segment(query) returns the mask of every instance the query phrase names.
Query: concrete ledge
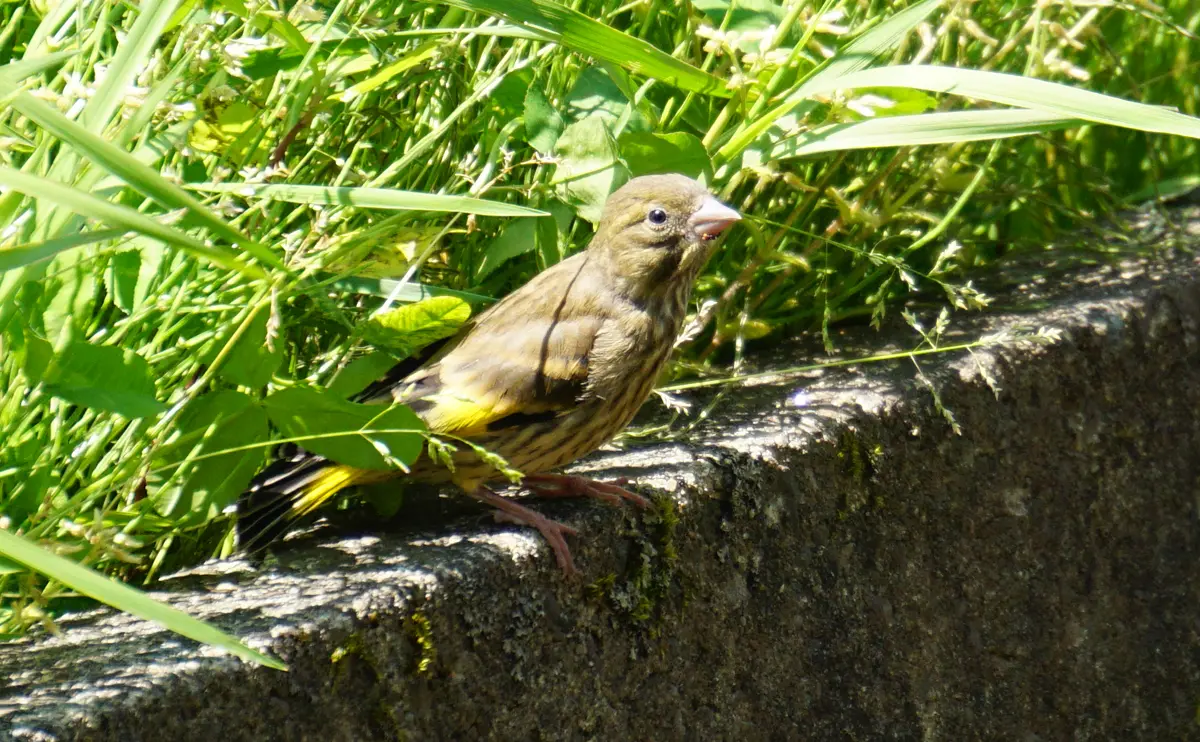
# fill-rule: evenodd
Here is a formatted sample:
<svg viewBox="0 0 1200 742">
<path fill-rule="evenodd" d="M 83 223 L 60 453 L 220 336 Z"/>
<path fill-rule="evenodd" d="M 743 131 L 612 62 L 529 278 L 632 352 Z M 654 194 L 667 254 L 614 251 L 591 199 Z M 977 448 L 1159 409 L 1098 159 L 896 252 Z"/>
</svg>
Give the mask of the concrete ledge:
<svg viewBox="0 0 1200 742">
<path fill-rule="evenodd" d="M 605 507 L 556 503 L 545 508 L 581 528 L 574 549 L 586 583 L 566 583 L 535 535 L 496 525 L 459 500 L 435 503 L 404 531 L 320 540 L 286 551 L 262 574 L 240 561 L 210 564 L 164 583 L 170 601 L 271 649 L 292 665 L 289 674 L 251 668 L 145 624 L 98 610 L 62 621 L 65 635 L 0 645 L 0 736 L 29 740 L 702 739 L 1154 739 L 1195 737 L 1200 686 L 1200 267 L 1189 257 L 1033 279 L 1008 294 L 1015 309 L 959 321 L 964 337 L 1020 328 L 1054 328 L 1056 343 L 1017 339 L 968 354 L 923 357 L 919 380 L 910 361 L 759 382 L 734 392 L 690 440 L 591 458 L 583 468 L 630 475 L 673 494 L 658 514 L 642 518 Z M 806 362 L 794 347 L 779 357 L 780 366 Z"/>
</svg>

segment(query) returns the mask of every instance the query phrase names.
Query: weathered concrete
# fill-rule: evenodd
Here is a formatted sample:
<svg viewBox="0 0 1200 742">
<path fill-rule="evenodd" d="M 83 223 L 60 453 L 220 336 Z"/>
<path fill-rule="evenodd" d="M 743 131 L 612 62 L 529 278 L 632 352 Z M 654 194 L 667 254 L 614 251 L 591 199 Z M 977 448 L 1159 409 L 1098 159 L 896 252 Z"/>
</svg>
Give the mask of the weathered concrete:
<svg viewBox="0 0 1200 742">
<path fill-rule="evenodd" d="M 1009 293 L 1013 306 L 1040 307 L 957 320 L 964 337 L 1017 328 L 1054 328 L 1056 342 L 1016 338 L 975 352 L 921 357 L 922 382 L 911 360 L 760 381 L 730 394 L 690 440 L 593 458 L 585 467 L 634 476 L 674 494 L 668 517 L 643 518 L 598 506 L 556 503 L 546 508 L 582 529 L 574 550 L 586 583 L 565 582 L 537 537 L 489 522 L 457 500 L 405 531 L 313 542 L 286 552 L 261 575 L 241 561 L 210 565 L 165 583 L 171 601 L 275 651 L 292 665 L 287 674 L 249 667 L 134 620 L 97 611 L 63 622 L 65 636 L 0 646 L 0 732 L 19 739 L 91 740 L 642 739 L 1158 739 L 1195 737 L 1200 688 L 1200 269 L 1191 257 L 1077 272 L 1067 280 L 1033 280 Z M 934 401 L 930 386 L 962 430 L 957 436 Z M 805 361 L 794 347 L 784 364 Z"/>
</svg>

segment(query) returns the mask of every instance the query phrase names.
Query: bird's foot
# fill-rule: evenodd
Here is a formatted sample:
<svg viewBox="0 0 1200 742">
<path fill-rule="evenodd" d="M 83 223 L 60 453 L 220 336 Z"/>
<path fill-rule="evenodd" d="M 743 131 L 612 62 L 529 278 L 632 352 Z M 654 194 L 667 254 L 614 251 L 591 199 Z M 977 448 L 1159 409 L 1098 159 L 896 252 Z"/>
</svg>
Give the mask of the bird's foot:
<svg viewBox="0 0 1200 742">
<path fill-rule="evenodd" d="M 544 497 L 585 497 L 598 499 L 612 505 L 620 505 L 622 501 L 627 501 L 645 509 L 651 508 L 651 502 L 646 498 L 623 487 L 629 480 L 623 478 L 614 483 L 599 482 L 579 476 L 555 474 L 530 474 L 522 479 L 521 485 L 533 494 Z"/>
<path fill-rule="evenodd" d="M 567 576 L 578 574 L 565 538 L 566 535 L 579 535 L 576 529 L 549 518 L 507 497 L 502 496 L 487 487 L 481 486 L 469 494 L 471 497 L 495 507 L 497 519 L 521 525 L 529 526 L 537 529 L 555 554 L 558 565 Z"/>
</svg>

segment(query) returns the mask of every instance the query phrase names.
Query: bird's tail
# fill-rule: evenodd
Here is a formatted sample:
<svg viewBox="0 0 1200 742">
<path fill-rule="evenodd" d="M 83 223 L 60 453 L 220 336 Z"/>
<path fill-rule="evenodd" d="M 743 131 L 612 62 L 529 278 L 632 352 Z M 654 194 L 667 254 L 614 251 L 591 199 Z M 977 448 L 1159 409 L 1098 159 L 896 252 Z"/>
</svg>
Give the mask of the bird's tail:
<svg viewBox="0 0 1200 742">
<path fill-rule="evenodd" d="M 307 452 L 301 452 L 296 455 L 275 461 L 255 477 L 246 491 L 239 497 L 237 529 L 240 548 L 245 551 L 256 551 L 280 538 L 299 519 L 315 510 L 341 490 L 357 483 L 369 472 L 349 466 L 341 465 Z"/>
</svg>

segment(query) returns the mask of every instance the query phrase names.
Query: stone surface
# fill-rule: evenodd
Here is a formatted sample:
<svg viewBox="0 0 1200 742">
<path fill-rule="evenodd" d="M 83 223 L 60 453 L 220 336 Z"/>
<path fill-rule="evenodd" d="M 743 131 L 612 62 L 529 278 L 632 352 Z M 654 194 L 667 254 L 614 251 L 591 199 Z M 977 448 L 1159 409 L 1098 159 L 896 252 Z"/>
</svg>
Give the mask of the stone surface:
<svg viewBox="0 0 1200 742">
<path fill-rule="evenodd" d="M 32 740 L 660 739 L 1156 739 L 1196 737 L 1200 682 L 1200 268 L 1190 256 L 1136 263 L 1081 269 L 998 287 L 1009 309 L 954 320 L 961 339 L 1004 333 L 1001 342 L 975 350 L 799 374 L 762 376 L 725 394 L 708 418 L 676 441 L 592 457 L 580 470 L 635 477 L 662 493 L 658 512 L 643 516 L 591 504 L 551 503 L 542 508 L 581 529 L 573 550 L 585 579 L 566 582 L 534 534 L 493 523 L 459 498 L 414 505 L 407 525 L 371 535 L 317 534 L 288 549 L 263 571 L 237 560 L 210 564 L 162 583 L 163 597 L 285 658 L 288 673 L 251 667 L 133 619 L 98 610 L 63 620 L 64 635 L 0 645 L 0 736 Z M 841 350 L 879 352 L 880 335 L 850 333 Z M 803 347 L 781 349 L 775 367 L 808 362 Z M 896 350 L 913 346 L 912 332 L 893 334 Z M 708 390 L 691 395 L 700 406 L 714 398 Z"/>
</svg>

